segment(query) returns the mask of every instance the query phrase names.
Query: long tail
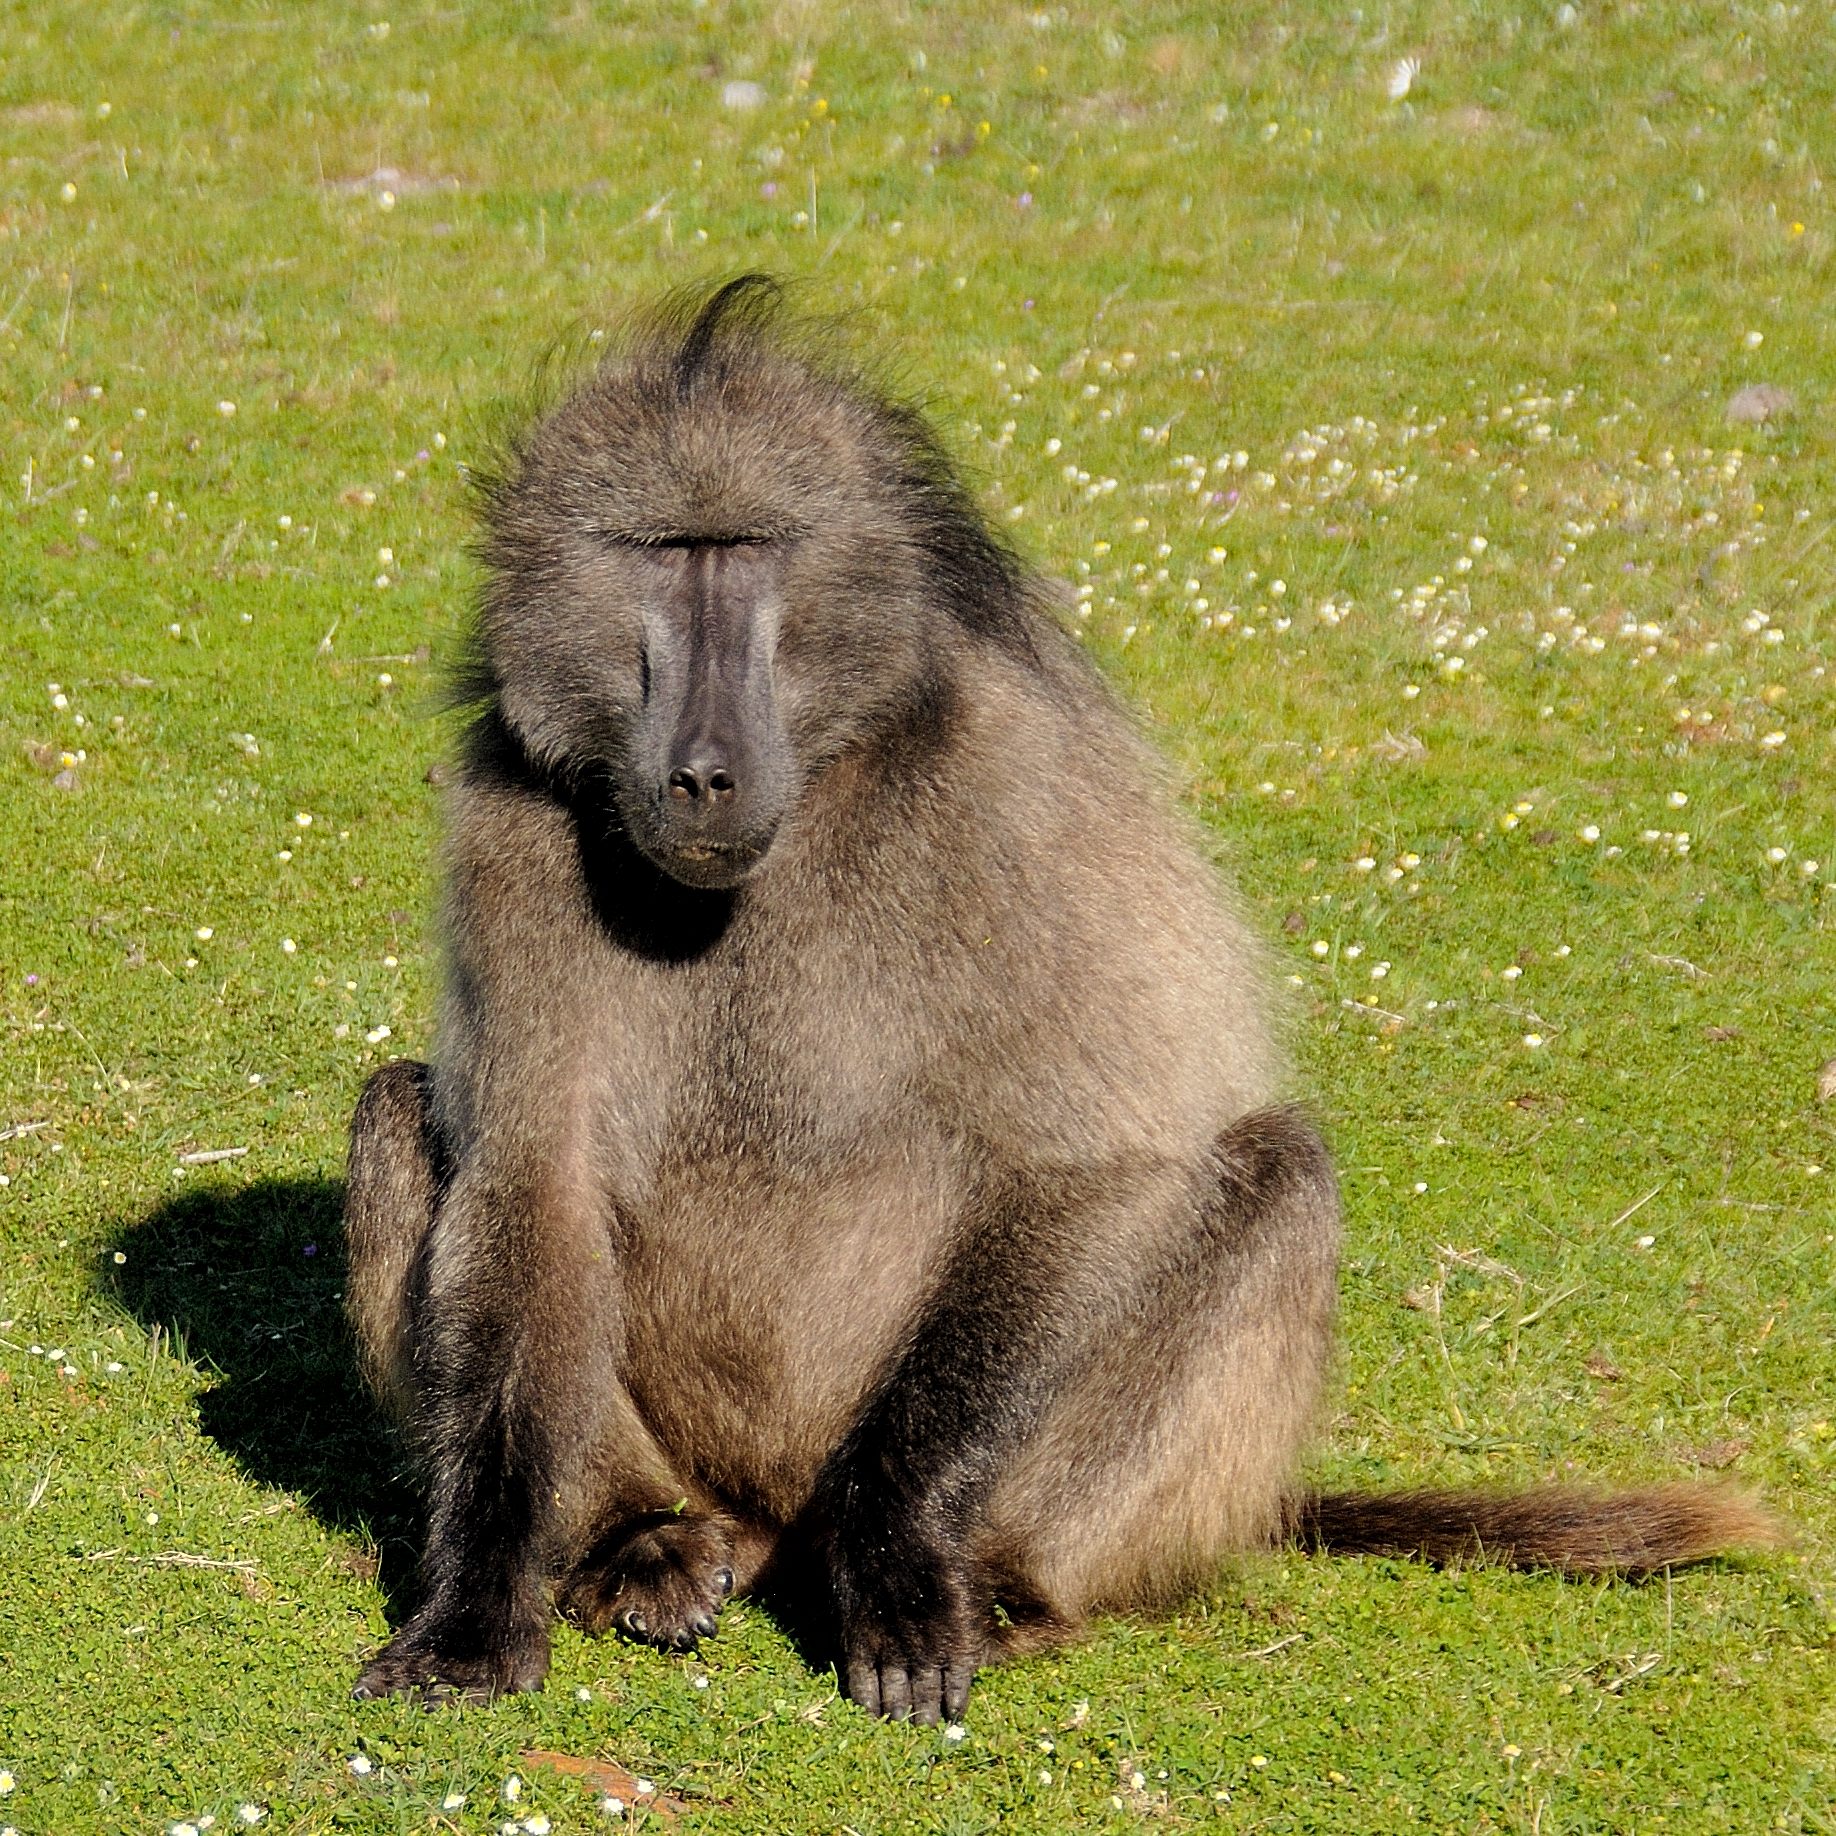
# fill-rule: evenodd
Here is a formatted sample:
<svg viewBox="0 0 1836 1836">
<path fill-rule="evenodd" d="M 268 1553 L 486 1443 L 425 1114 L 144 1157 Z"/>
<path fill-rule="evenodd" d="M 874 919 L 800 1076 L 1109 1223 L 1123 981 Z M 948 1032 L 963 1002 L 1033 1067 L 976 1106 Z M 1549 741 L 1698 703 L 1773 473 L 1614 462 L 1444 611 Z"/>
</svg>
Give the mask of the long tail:
<svg viewBox="0 0 1836 1836">
<path fill-rule="evenodd" d="M 1295 1508 L 1292 1530 L 1302 1544 L 1326 1553 L 1412 1555 L 1437 1564 L 1480 1559 L 1587 1574 L 1615 1571 L 1640 1574 L 1742 1548 L 1776 1547 L 1789 1540 L 1782 1524 L 1751 1497 L 1736 1488 L 1678 1483 L 1613 1492 L 1555 1486 L 1513 1494 L 1420 1490 L 1374 1495 L 1331 1493 L 1308 1495 Z"/>
</svg>

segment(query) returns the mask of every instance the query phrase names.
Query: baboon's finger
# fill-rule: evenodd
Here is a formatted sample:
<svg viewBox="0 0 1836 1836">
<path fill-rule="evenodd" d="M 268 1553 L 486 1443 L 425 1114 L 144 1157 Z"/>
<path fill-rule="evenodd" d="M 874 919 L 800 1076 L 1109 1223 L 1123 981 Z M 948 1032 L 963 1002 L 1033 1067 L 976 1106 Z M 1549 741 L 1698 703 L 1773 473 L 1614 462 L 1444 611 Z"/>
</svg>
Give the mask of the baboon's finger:
<svg viewBox="0 0 1836 1836">
<path fill-rule="evenodd" d="M 913 1720 L 922 1725 L 935 1726 L 941 1718 L 943 1680 L 941 1671 L 937 1665 L 921 1664 L 911 1672 L 911 1711 Z"/>
<path fill-rule="evenodd" d="M 878 1668 L 872 1660 L 863 1656 L 855 1656 L 848 1661 L 845 1687 L 847 1696 L 870 1714 L 876 1716 L 881 1713 L 881 1700 Z"/>
<path fill-rule="evenodd" d="M 895 1662 L 881 1664 L 879 1675 L 880 1712 L 884 1717 L 894 1720 L 910 1719 L 912 1712 L 912 1697 L 909 1676 L 903 1664 Z"/>
<path fill-rule="evenodd" d="M 964 1715 L 975 1667 L 971 1664 L 957 1662 L 946 1666 L 943 1675 L 943 1710 L 950 1720 L 958 1720 Z"/>
</svg>

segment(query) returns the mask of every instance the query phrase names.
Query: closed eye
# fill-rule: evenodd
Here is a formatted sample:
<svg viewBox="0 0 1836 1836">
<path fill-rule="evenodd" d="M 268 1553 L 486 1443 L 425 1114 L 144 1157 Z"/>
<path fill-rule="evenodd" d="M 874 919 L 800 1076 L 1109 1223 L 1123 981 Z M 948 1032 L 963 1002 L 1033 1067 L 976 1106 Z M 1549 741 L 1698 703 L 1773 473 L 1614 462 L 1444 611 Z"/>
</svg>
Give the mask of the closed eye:
<svg viewBox="0 0 1836 1836">
<path fill-rule="evenodd" d="M 719 549 L 768 545 L 786 540 L 799 532 L 788 528 L 711 533 L 707 532 L 600 530 L 594 533 L 612 548 L 628 551 L 690 553 L 705 549 Z"/>
</svg>

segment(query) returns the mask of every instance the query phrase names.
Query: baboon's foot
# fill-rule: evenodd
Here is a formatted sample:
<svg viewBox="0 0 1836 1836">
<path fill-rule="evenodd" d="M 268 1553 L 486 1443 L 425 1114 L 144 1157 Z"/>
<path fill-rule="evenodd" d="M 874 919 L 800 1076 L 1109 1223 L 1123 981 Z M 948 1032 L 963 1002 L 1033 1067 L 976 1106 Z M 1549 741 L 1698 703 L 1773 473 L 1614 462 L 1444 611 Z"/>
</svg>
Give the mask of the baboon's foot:
<svg viewBox="0 0 1836 1836">
<path fill-rule="evenodd" d="M 715 1632 L 718 1612 L 734 1589 L 733 1545 L 728 1528 L 712 1518 L 655 1513 L 618 1525 L 601 1536 L 574 1567 L 557 1590 L 557 1604 L 563 1615 L 594 1636 L 614 1627 L 628 1638 L 686 1652 Z"/>
<path fill-rule="evenodd" d="M 550 1648 L 546 1624 L 531 1616 L 423 1609 L 364 1667 L 352 1693 L 358 1700 L 417 1691 L 428 1705 L 448 1701 L 485 1702 L 498 1695 L 540 1689 L 549 1666 Z"/>
</svg>

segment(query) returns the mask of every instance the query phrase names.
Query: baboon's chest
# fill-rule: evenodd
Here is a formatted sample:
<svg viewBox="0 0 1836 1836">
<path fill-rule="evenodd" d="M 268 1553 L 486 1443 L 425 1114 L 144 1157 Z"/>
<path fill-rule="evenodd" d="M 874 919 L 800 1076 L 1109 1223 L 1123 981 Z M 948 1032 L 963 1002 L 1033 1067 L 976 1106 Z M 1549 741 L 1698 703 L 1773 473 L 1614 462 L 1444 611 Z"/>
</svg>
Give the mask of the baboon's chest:
<svg viewBox="0 0 1836 1836">
<path fill-rule="evenodd" d="M 747 1508 L 791 1513 L 931 1284 L 962 1197 L 946 1146 L 905 1129 L 847 1143 L 812 1131 L 801 1158 L 714 1152 L 703 1158 L 671 1158 L 645 1201 L 622 1224 L 627 1353 L 637 1396 L 661 1441 L 685 1469 Z"/>
<path fill-rule="evenodd" d="M 609 1054 L 629 1054 L 648 1071 L 605 1116 L 608 1223 L 619 1246 L 629 1378 L 654 1429 L 684 1467 L 736 1496 L 776 1507 L 805 1483 L 920 1300 L 962 1200 L 957 1151 L 924 1099 L 924 1026 L 886 1002 L 870 976 L 799 983 L 790 978 L 707 974 L 698 978 L 693 998 L 656 1015 L 643 1041 L 631 1032 L 646 1016 L 629 1014 L 605 1042 Z"/>
</svg>

